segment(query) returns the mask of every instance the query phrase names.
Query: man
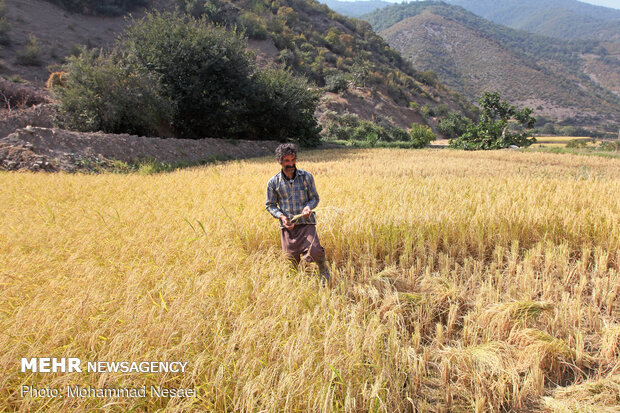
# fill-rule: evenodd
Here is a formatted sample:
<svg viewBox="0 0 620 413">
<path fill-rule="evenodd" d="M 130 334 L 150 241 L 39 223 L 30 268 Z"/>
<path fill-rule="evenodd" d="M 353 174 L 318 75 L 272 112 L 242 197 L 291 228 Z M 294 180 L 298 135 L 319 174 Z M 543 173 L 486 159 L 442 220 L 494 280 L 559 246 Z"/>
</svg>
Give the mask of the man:
<svg viewBox="0 0 620 413">
<path fill-rule="evenodd" d="M 267 187 L 266 210 L 275 218 L 280 220 L 282 251 L 295 265 L 299 264 L 300 256 L 308 262 L 315 261 L 318 265 L 323 284 L 329 284 L 330 275 L 325 256 L 325 252 L 319 241 L 316 231 L 316 218 L 312 210 L 319 204 L 319 197 L 313 177 L 309 172 L 296 168 L 297 147 L 291 143 L 278 145 L 276 152 L 276 157 L 282 168 L 280 172 L 275 175 L 269 180 Z M 293 216 L 301 214 L 300 218 L 293 220 Z"/>
</svg>

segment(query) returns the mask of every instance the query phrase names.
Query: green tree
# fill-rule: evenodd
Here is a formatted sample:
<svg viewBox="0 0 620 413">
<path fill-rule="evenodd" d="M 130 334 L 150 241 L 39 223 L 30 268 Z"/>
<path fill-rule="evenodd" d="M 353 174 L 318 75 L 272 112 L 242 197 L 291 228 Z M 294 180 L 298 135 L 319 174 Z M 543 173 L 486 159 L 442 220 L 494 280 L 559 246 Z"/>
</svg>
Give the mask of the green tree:
<svg viewBox="0 0 620 413">
<path fill-rule="evenodd" d="M 249 121 L 249 134 L 255 133 L 258 138 L 280 140 L 292 139 L 304 146 L 317 146 L 320 142 L 319 127 L 314 114 L 319 98 L 319 92 L 311 89 L 306 79 L 292 75 L 289 71 L 282 69 L 269 69 L 254 73 L 252 87 L 253 93 L 249 100 L 246 116 Z"/>
<path fill-rule="evenodd" d="M 325 77 L 325 86 L 326 90 L 330 92 L 339 93 L 347 90 L 348 88 L 349 82 L 346 75 L 340 72 L 337 72 L 330 74 Z"/>
<path fill-rule="evenodd" d="M 551 135 L 555 135 L 557 131 L 553 123 L 546 123 L 541 130 L 541 133 Z"/>
<path fill-rule="evenodd" d="M 531 137 L 531 133 L 527 131 L 520 133 L 513 132 L 509 128 L 509 122 L 514 121 L 526 128 L 531 129 L 534 125 L 536 120 L 531 115 L 533 110 L 529 108 L 520 109 L 502 100 L 498 92 L 485 92 L 479 100 L 481 108 L 480 120 L 476 125 L 470 124 L 463 135 L 456 139 L 451 140 L 450 146 L 454 148 L 473 150 L 500 149 L 515 145 L 521 147 L 526 147 L 536 142 L 535 138 Z"/>
<path fill-rule="evenodd" d="M 438 132 L 452 139 L 456 138 L 462 135 L 467 129 L 468 125 L 470 125 L 470 120 L 458 112 L 450 112 L 446 117 L 440 120 L 437 126 Z"/>
<path fill-rule="evenodd" d="M 436 135 L 429 126 L 413 123 L 409 132 L 410 138 L 413 148 L 422 148 L 428 145 L 432 141 L 436 139 Z"/>
<path fill-rule="evenodd" d="M 210 25 L 203 19 L 185 18 L 177 14 L 161 13 L 154 13 L 137 22 L 130 28 L 121 45 L 136 66 L 156 75 L 161 86 L 161 92 L 174 104 L 172 125 L 181 136 L 189 138 L 231 136 L 240 132 L 240 117 L 245 114 L 246 97 L 250 84 L 250 76 L 253 70 L 253 59 L 246 50 L 246 43 L 242 36 L 234 32 L 230 32 L 223 28 Z"/>
</svg>

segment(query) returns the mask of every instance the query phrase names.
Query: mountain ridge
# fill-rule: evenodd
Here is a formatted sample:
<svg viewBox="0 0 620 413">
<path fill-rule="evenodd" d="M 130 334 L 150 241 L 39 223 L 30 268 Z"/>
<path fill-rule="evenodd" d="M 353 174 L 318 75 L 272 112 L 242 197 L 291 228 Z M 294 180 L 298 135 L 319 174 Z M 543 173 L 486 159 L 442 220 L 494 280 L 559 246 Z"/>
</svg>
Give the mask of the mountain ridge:
<svg viewBox="0 0 620 413">
<path fill-rule="evenodd" d="M 545 37 L 504 27 L 486 20 L 460 7 L 436 2 L 417 2 L 387 7 L 363 16 L 387 41 L 421 70 L 435 70 L 442 81 L 470 97 L 479 96 L 488 89 L 496 90 L 513 103 L 529 105 L 537 109 L 537 114 L 561 122 L 593 126 L 604 124 L 610 126 L 620 120 L 620 78 L 603 79 L 605 72 L 617 71 L 614 43 L 609 45 L 609 53 L 604 60 L 600 49 L 607 45 L 597 41 L 569 41 Z"/>
<path fill-rule="evenodd" d="M 437 4 L 445 3 L 460 6 L 481 17 L 505 26 L 547 36 L 561 38 L 568 40 L 583 39 L 606 41 L 620 41 L 620 10 L 607 7 L 594 5 L 574 0 L 547 0 L 543 3 L 537 0 L 504 0 L 500 2 L 492 0 L 433 0 Z M 381 1 L 358 1 L 320 0 L 340 13 L 350 17 L 359 17 L 375 10 L 398 4 Z"/>
<path fill-rule="evenodd" d="M 620 41 L 620 10 L 588 4 L 574 0 L 547 0 L 543 3 L 537 0 L 504 0 L 500 2 L 492 0 L 443 0 L 447 3 L 463 7 L 473 13 L 497 23 L 513 28 L 548 36 L 566 39 L 588 39 L 610 41 Z"/>
</svg>

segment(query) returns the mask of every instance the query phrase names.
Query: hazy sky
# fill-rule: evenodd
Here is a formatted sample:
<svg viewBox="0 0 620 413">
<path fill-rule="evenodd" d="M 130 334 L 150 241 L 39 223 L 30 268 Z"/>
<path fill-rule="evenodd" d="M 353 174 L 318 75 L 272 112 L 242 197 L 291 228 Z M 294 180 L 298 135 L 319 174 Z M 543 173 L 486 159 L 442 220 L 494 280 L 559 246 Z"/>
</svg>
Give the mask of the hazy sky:
<svg viewBox="0 0 620 413">
<path fill-rule="evenodd" d="M 620 9 L 620 0 L 580 0 L 580 1 L 592 4 L 609 7 L 613 8 Z"/>
<path fill-rule="evenodd" d="M 604 6 L 613 8 L 620 9 L 620 0 L 577 0 L 579 1 L 596 5 Z M 385 1 L 400 3 L 403 1 L 401 0 L 387 0 Z"/>
</svg>

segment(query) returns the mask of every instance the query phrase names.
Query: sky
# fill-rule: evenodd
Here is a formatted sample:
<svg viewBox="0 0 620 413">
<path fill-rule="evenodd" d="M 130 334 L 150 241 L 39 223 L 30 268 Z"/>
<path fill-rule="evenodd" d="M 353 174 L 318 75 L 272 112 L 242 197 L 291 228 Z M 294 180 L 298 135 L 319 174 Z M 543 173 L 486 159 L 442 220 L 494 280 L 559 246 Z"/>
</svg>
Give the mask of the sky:
<svg viewBox="0 0 620 413">
<path fill-rule="evenodd" d="M 586 3 L 602 6 L 618 9 L 620 9 L 620 0 L 577 0 Z M 384 0 L 386 1 L 399 3 L 403 1 L 401 0 Z"/>
<path fill-rule="evenodd" d="M 579 0 L 586 3 L 587 3 L 618 9 L 620 9 L 620 0 Z"/>
</svg>

